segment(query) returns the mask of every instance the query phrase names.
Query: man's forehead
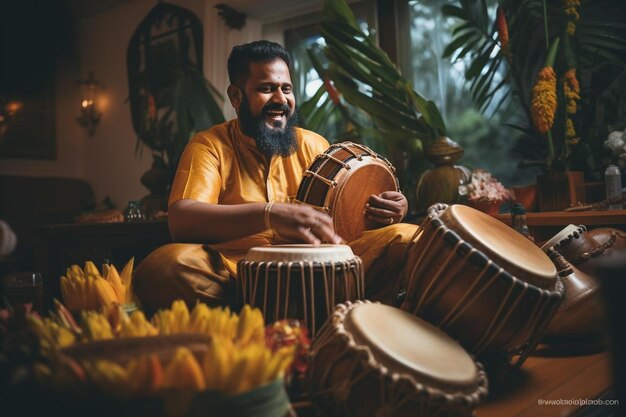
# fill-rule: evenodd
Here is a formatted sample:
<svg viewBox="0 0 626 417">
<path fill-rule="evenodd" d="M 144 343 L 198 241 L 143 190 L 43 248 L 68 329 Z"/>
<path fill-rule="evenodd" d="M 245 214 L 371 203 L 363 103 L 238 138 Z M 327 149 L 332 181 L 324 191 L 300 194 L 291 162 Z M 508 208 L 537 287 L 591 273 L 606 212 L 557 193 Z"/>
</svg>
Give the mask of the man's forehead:
<svg viewBox="0 0 626 417">
<path fill-rule="evenodd" d="M 281 59 L 275 59 L 270 61 L 263 61 L 251 62 L 249 65 L 249 81 L 252 80 L 256 83 L 267 81 L 270 82 L 291 83 L 290 72 L 286 63 Z"/>
</svg>

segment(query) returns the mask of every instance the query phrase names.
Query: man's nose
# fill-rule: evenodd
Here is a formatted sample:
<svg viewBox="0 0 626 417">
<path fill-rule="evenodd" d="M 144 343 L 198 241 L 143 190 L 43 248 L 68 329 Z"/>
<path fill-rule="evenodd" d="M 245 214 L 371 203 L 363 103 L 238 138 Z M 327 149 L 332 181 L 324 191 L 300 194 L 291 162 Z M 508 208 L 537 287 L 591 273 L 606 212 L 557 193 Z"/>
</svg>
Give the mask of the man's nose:
<svg viewBox="0 0 626 417">
<path fill-rule="evenodd" d="M 272 101 L 276 103 L 287 104 L 288 102 L 286 94 L 284 94 L 282 90 L 283 89 L 277 88 L 274 93 L 272 97 Z"/>
</svg>

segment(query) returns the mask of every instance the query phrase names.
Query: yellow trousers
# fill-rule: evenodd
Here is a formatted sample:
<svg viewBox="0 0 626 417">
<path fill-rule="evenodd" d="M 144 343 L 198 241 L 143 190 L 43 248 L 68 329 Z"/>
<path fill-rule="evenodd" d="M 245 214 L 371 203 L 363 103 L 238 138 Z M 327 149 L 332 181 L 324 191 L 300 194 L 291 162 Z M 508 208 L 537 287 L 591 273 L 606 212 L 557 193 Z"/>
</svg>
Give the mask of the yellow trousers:
<svg viewBox="0 0 626 417">
<path fill-rule="evenodd" d="M 197 300 L 213 306 L 233 305 L 235 300 L 236 282 L 236 274 L 225 265 L 219 253 L 211 249 L 206 245 L 173 243 L 154 250 L 138 267 L 133 277 L 135 292 L 146 308 L 153 309 L 169 307 L 174 299 L 182 299 L 192 306 Z M 365 275 L 366 298 L 392 305 L 401 283 L 406 250 L 419 227 L 415 225 L 401 223 L 365 232 L 361 237 L 349 244 L 353 252 L 362 259 Z"/>
</svg>

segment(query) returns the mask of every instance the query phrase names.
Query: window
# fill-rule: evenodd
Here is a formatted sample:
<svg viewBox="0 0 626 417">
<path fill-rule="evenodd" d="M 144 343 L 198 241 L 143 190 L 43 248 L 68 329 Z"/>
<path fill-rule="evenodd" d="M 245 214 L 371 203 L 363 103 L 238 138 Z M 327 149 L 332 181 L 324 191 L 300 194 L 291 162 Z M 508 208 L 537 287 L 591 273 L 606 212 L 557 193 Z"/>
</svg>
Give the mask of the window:
<svg viewBox="0 0 626 417">
<path fill-rule="evenodd" d="M 453 63 L 447 58 L 442 58 L 443 51 L 452 38 L 452 31 L 457 23 L 456 19 L 446 18 L 441 12 L 441 6 L 451 3 L 446 0 L 413 0 L 406 3 L 407 31 L 399 30 L 399 35 L 406 33 L 404 40 L 406 46 L 399 51 L 404 74 L 412 83 L 415 89 L 426 97 L 436 102 L 446 122 L 450 138 L 464 147 L 466 153 L 459 163 L 470 168 L 483 168 L 489 171 L 508 186 L 533 182 L 538 171 L 530 169 L 517 169 L 521 157 L 514 151 L 519 134 L 503 125 L 515 116 L 514 103 L 505 103 L 496 114 L 492 106 L 499 101 L 495 98 L 484 116 L 474 107 L 464 75 L 470 62 L 468 57 Z M 496 0 L 487 0 L 491 14 L 495 16 Z"/>
</svg>

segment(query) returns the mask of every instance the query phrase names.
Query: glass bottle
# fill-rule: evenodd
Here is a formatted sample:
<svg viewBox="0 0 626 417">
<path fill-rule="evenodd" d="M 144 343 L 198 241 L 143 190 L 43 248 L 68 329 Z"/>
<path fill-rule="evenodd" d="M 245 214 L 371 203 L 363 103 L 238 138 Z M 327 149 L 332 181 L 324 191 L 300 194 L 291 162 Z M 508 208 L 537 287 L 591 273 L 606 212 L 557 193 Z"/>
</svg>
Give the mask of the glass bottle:
<svg viewBox="0 0 626 417">
<path fill-rule="evenodd" d="M 606 169 L 604 173 L 605 184 L 606 200 L 618 200 L 622 197 L 622 193 L 621 174 L 619 167 L 615 165 L 609 165 Z M 622 205 L 620 201 L 615 201 L 608 206 L 608 210 L 618 210 L 622 209 Z"/>
<path fill-rule="evenodd" d="M 511 224 L 514 229 L 529 239 L 534 242 L 534 238 L 530 233 L 526 220 L 526 211 L 524 205 L 521 203 L 515 203 L 511 210 Z"/>
<path fill-rule="evenodd" d="M 146 217 L 139 201 L 129 201 L 128 205 L 124 212 L 124 218 L 126 222 L 134 222 L 145 221 Z"/>
</svg>

